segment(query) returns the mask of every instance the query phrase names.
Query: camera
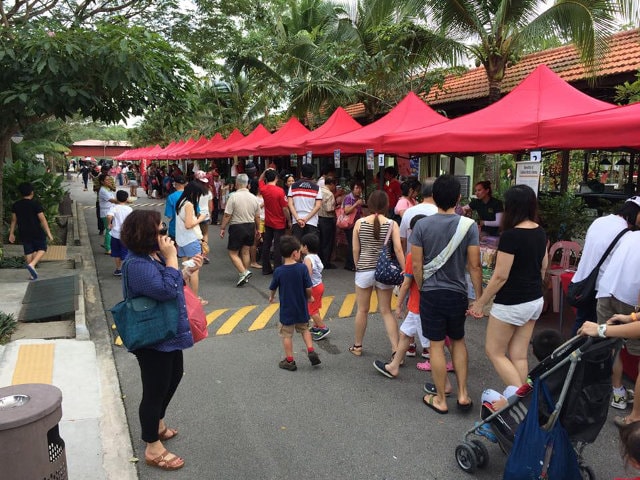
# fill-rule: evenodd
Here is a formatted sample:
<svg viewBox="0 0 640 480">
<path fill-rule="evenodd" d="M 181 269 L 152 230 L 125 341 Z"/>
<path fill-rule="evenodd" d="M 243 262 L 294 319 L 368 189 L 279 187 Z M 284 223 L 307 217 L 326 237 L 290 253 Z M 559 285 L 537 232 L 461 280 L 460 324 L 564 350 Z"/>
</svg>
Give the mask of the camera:
<svg viewBox="0 0 640 480">
<path fill-rule="evenodd" d="M 168 234 L 168 227 L 165 222 L 161 222 L 161 227 L 158 234 L 164 236 Z"/>
</svg>

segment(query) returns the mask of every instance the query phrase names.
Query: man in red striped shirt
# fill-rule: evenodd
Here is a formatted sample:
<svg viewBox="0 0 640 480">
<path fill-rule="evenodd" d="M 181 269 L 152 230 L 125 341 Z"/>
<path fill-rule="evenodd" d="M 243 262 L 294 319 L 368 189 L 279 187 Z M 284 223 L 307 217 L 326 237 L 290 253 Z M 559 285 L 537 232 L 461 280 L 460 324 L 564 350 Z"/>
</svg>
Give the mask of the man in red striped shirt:
<svg viewBox="0 0 640 480">
<path fill-rule="evenodd" d="M 304 234 L 311 233 L 319 236 L 318 227 L 318 213 L 321 207 L 322 201 L 322 195 L 319 186 L 312 180 L 315 172 L 313 165 L 309 164 L 303 164 L 301 168 L 301 178 L 292 185 L 288 193 L 288 201 L 289 207 L 292 217 L 292 233 L 296 238 L 301 239 Z"/>
</svg>

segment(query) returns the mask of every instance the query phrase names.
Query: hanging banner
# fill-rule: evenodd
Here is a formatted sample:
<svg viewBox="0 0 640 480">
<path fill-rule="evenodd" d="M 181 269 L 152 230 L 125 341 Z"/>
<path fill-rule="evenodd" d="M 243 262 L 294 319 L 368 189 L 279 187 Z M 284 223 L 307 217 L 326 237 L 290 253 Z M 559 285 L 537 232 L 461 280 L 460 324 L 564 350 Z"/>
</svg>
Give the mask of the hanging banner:
<svg viewBox="0 0 640 480">
<path fill-rule="evenodd" d="M 307 150 L 306 155 L 305 163 L 310 164 L 312 163 L 312 151 L 308 151 Z"/>
<path fill-rule="evenodd" d="M 421 178 L 420 175 L 420 157 L 411 157 L 409 160 L 409 176 L 412 176 L 418 179 Z"/>
<path fill-rule="evenodd" d="M 383 154 L 378 154 L 378 166 L 380 167 L 384 167 L 385 165 L 385 155 Z"/>
<path fill-rule="evenodd" d="M 530 151 L 530 161 L 535 162 L 541 162 L 542 156 L 542 151 L 536 150 L 534 151 Z"/>
<path fill-rule="evenodd" d="M 293 167 L 297 167 L 298 164 L 297 159 L 297 153 L 296 155 L 295 153 L 290 155 L 290 166 Z"/>
<path fill-rule="evenodd" d="M 334 149 L 334 167 L 337 168 L 335 169 L 340 168 L 340 163 L 341 153 L 340 149 L 336 149 L 335 151 Z"/>
<path fill-rule="evenodd" d="M 375 166 L 374 163 L 374 150 L 372 149 L 367 149 L 366 152 L 366 159 L 367 169 L 369 170 L 373 170 Z"/>
<path fill-rule="evenodd" d="M 522 162 L 516 162 L 516 185 L 529 185 L 537 195 L 539 190 L 540 176 L 542 162 L 538 161 L 524 161 Z"/>
</svg>

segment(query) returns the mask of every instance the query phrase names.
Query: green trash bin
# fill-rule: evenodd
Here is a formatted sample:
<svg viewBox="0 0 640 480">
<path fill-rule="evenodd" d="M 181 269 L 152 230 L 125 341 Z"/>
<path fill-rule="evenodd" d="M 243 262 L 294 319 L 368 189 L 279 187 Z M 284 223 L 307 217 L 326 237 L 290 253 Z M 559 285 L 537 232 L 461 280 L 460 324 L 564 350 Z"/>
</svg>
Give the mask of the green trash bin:
<svg viewBox="0 0 640 480">
<path fill-rule="evenodd" d="M 56 386 L 43 384 L 25 384 L 0 388 L 0 460 L 1 476 L 3 480 L 67 480 L 68 475 L 64 440 L 60 437 L 58 423 L 62 416 L 61 402 L 63 394 Z"/>
</svg>

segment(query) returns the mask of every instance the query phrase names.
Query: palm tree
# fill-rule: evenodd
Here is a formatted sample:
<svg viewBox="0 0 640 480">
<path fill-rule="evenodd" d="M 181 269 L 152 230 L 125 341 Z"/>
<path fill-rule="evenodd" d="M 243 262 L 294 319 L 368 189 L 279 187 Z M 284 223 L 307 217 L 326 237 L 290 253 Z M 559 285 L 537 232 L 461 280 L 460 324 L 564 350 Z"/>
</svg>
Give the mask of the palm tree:
<svg viewBox="0 0 640 480">
<path fill-rule="evenodd" d="M 500 98 L 502 81 L 508 68 L 526 48 L 539 47 L 550 36 L 574 43 L 580 53 L 582 62 L 592 74 L 596 74 L 598 61 L 606 51 L 606 37 L 616 30 L 616 21 L 620 16 L 638 22 L 639 7 L 636 0 L 558 0 L 544 11 L 539 0 L 427 0 L 426 16 L 433 19 L 440 29 L 451 37 L 474 42 L 470 44 L 460 42 L 477 61 L 485 67 L 489 85 L 489 100 L 492 104 Z"/>
</svg>

